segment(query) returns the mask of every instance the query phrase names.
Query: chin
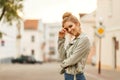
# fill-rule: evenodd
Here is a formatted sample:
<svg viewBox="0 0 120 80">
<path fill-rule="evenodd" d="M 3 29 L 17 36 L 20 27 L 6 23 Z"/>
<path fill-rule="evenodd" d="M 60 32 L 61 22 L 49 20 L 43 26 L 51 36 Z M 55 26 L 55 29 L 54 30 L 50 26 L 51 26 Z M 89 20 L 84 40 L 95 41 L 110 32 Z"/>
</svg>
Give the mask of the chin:
<svg viewBox="0 0 120 80">
<path fill-rule="evenodd" d="M 74 34 L 70 33 L 68 34 L 72 35 Z"/>
</svg>

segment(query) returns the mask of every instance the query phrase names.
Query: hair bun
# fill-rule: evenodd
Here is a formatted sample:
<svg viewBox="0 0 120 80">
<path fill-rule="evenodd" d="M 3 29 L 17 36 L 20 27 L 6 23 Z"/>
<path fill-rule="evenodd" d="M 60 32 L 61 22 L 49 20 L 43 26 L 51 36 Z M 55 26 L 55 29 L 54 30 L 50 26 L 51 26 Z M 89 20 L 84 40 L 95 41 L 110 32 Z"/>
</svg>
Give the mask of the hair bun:
<svg viewBox="0 0 120 80">
<path fill-rule="evenodd" d="M 73 15 L 69 12 L 65 12 L 63 15 L 62 19 L 66 18 L 67 17 L 71 16 Z"/>
</svg>

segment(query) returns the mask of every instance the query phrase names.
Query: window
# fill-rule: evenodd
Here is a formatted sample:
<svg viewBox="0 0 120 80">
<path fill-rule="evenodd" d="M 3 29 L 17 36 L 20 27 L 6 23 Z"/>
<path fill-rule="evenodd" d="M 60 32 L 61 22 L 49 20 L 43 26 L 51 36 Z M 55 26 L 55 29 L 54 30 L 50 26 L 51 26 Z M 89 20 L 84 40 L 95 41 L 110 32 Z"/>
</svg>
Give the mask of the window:
<svg viewBox="0 0 120 80">
<path fill-rule="evenodd" d="M 35 42 L 35 36 L 32 36 L 31 39 L 32 42 Z"/>
<path fill-rule="evenodd" d="M 1 46 L 5 46 L 5 41 L 3 40 L 1 40 Z"/>
<path fill-rule="evenodd" d="M 54 33 L 50 33 L 50 37 L 54 37 L 56 35 Z"/>
<path fill-rule="evenodd" d="M 54 55 L 55 53 L 55 48 L 53 47 L 49 47 L 49 53 L 50 55 Z"/>
<path fill-rule="evenodd" d="M 35 53 L 35 52 L 32 48 L 31 53 L 33 56 Z"/>
</svg>

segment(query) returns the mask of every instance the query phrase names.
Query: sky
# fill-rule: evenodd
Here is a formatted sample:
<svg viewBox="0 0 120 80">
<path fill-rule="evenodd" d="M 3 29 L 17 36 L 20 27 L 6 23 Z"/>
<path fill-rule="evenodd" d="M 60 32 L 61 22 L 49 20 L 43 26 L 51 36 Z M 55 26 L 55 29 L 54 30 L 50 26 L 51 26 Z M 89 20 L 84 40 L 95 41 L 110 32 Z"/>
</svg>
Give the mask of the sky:
<svg viewBox="0 0 120 80">
<path fill-rule="evenodd" d="M 90 13 L 96 9 L 96 0 L 25 0 L 24 3 L 24 11 L 23 9 L 24 13 L 23 14 L 25 19 L 39 19 L 43 21 L 44 22 L 49 22 L 47 23 L 56 22 L 60 22 L 62 19 L 62 14 L 65 12 L 72 12 L 76 17 L 80 16 L 77 14 L 82 13 Z"/>
</svg>

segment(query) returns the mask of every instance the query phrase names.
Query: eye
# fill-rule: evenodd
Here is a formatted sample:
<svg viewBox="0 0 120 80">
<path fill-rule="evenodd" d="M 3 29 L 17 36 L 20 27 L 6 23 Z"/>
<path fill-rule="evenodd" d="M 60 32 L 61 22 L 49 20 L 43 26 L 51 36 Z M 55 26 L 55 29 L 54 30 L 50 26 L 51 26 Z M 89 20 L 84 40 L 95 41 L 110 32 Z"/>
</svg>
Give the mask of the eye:
<svg viewBox="0 0 120 80">
<path fill-rule="evenodd" d="M 68 31 L 68 28 L 63 28 L 67 31 Z"/>
<path fill-rule="evenodd" d="M 70 28 L 74 25 L 69 25 L 69 29 Z"/>
</svg>

